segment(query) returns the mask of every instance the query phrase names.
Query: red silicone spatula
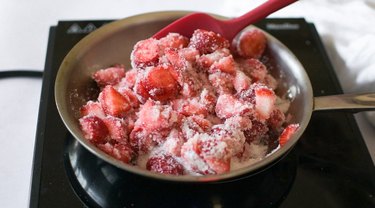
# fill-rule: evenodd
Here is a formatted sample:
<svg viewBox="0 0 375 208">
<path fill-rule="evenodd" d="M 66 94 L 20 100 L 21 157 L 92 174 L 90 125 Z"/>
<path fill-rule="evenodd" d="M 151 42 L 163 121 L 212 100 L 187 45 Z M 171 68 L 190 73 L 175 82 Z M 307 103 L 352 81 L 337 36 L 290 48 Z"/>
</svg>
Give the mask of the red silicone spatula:
<svg viewBox="0 0 375 208">
<path fill-rule="evenodd" d="M 220 34 L 231 42 L 235 35 L 245 27 L 258 21 L 266 17 L 272 13 L 298 0 L 269 0 L 254 9 L 243 15 L 239 17 L 225 21 L 216 19 L 209 15 L 204 13 L 193 13 L 183 17 L 177 20 L 165 27 L 154 35 L 153 38 L 159 39 L 167 35 L 168 33 L 173 32 L 178 33 L 187 37 L 191 37 L 195 29 L 202 29 L 215 32 Z"/>
</svg>

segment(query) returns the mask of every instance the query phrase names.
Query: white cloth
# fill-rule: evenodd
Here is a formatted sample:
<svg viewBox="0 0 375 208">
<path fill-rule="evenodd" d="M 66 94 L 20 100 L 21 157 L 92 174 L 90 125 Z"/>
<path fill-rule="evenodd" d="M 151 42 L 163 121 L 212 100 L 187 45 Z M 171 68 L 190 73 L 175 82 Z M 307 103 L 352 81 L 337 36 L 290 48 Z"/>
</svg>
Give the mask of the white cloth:
<svg viewBox="0 0 375 208">
<path fill-rule="evenodd" d="M 375 22 L 375 0 L 300 0 L 300 1 L 270 16 L 271 17 L 304 17 L 308 21 L 314 23 L 323 41 L 328 54 L 333 65 L 343 90 L 347 93 L 362 92 L 375 92 L 375 27 L 373 26 Z M 236 1 L 226 0 L 226 8 L 232 8 L 225 11 L 232 12 L 228 16 L 234 16 L 245 13 L 248 7 L 248 1 Z M 365 115 L 375 128 L 375 112 L 366 112 Z M 263 1 L 257 1 L 258 4 Z"/>
<path fill-rule="evenodd" d="M 239 16 L 265 0 L 165 0 L 161 1 L 151 0 L 109 0 L 103 1 L 81 0 L 58 0 L 54 1 L 40 0 L 29 1 L 25 0 L 2 0 L 0 4 L 0 70 L 21 68 L 32 69 L 43 69 L 45 59 L 49 26 L 57 24 L 57 20 L 112 19 L 117 19 L 145 12 L 168 10 L 192 10 L 215 13 L 228 16 Z M 300 1 L 270 16 L 273 17 L 303 17 L 316 25 L 345 92 L 374 91 L 375 71 L 375 0 L 301 0 Z M 1 149 L 0 154 L 0 207 L 28 207 L 33 152 L 41 86 L 41 80 L 19 79 L 10 79 L 8 80 L 0 80 L 0 145 Z M 366 121 L 359 117 L 359 125 L 370 149 L 375 153 L 375 131 Z"/>
</svg>

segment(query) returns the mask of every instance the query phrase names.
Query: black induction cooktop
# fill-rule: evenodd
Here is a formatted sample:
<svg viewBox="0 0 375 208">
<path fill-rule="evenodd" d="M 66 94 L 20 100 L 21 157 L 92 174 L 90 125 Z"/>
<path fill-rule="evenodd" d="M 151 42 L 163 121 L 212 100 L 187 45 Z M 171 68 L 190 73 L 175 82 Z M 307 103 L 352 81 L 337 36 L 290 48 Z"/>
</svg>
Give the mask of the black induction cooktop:
<svg viewBox="0 0 375 208">
<path fill-rule="evenodd" d="M 302 207 L 306 208 L 325 207 L 375 207 L 375 168 L 353 116 L 342 112 L 315 112 L 305 133 L 290 153 L 273 166 L 254 175 L 243 176 L 237 180 L 219 183 L 199 184 L 189 184 L 157 181 L 125 172 L 96 157 L 79 144 L 68 132 L 58 114 L 54 100 L 54 82 L 59 65 L 72 46 L 86 35 L 109 21 L 60 21 L 57 25 L 50 28 L 49 38 L 36 136 L 30 203 L 30 207 L 50 208 L 83 207 L 278 207 Z M 315 27 L 303 19 L 266 19 L 257 25 L 277 38 L 292 50 L 304 66 L 312 82 L 315 96 L 342 93 L 341 89 Z"/>
</svg>

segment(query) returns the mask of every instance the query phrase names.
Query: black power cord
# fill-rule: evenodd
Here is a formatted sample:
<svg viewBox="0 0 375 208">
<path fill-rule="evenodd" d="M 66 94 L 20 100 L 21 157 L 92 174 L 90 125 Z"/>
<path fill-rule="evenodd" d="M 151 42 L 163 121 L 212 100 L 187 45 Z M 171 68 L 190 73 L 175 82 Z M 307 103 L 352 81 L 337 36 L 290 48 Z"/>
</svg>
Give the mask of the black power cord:
<svg viewBox="0 0 375 208">
<path fill-rule="evenodd" d="M 43 76 L 43 71 L 33 70 L 8 70 L 4 71 L 0 71 L 0 79 L 9 78 L 23 77 L 34 78 L 42 78 Z"/>
</svg>

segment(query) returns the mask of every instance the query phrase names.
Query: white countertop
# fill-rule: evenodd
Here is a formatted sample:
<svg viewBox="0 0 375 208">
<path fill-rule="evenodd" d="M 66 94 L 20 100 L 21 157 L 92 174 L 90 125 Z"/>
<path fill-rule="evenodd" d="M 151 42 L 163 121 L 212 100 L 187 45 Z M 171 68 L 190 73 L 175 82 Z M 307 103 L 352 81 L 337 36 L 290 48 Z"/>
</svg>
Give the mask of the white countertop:
<svg viewBox="0 0 375 208">
<path fill-rule="evenodd" d="M 77 0 L 54 1 L 38 0 L 31 1 L 21 0 L 2 0 L 0 7 L 0 71 L 15 69 L 26 69 L 43 70 L 45 60 L 49 27 L 56 24 L 60 20 L 118 19 L 137 14 L 147 12 L 166 10 L 192 10 L 210 12 L 228 16 L 238 16 L 262 2 L 263 0 L 168 0 L 159 1 L 153 0 L 109 0 L 105 1 Z M 346 92 L 369 90 L 375 91 L 375 73 L 374 63 L 375 57 L 375 48 L 365 47 L 375 40 L 375 30 L 366 24 L 375 22 L 375 2 L 371 0 L 332 0 L 328 1 L 310 0 L 302 0 L 272 15 L 272 17 L 303 17 L 315 24 L 322 38 L 343 87 Z M 28 207 L 30 190 L 33 153 L 42 80 L 37 78 L 14 78 L 10 79 L 0 79 L 0 136 L 0 145 L 2 149 L 0 153 L 0 207 Z M 358 123 L 368 146 L 369 146 L 373 155 L 375 151 L 375 128 L 361 115 L 357 115 Z M 361 36 L 360 41 L 354 42 Z M 349 52 L 354 54 L 349 56 Z"/>
</svg>

